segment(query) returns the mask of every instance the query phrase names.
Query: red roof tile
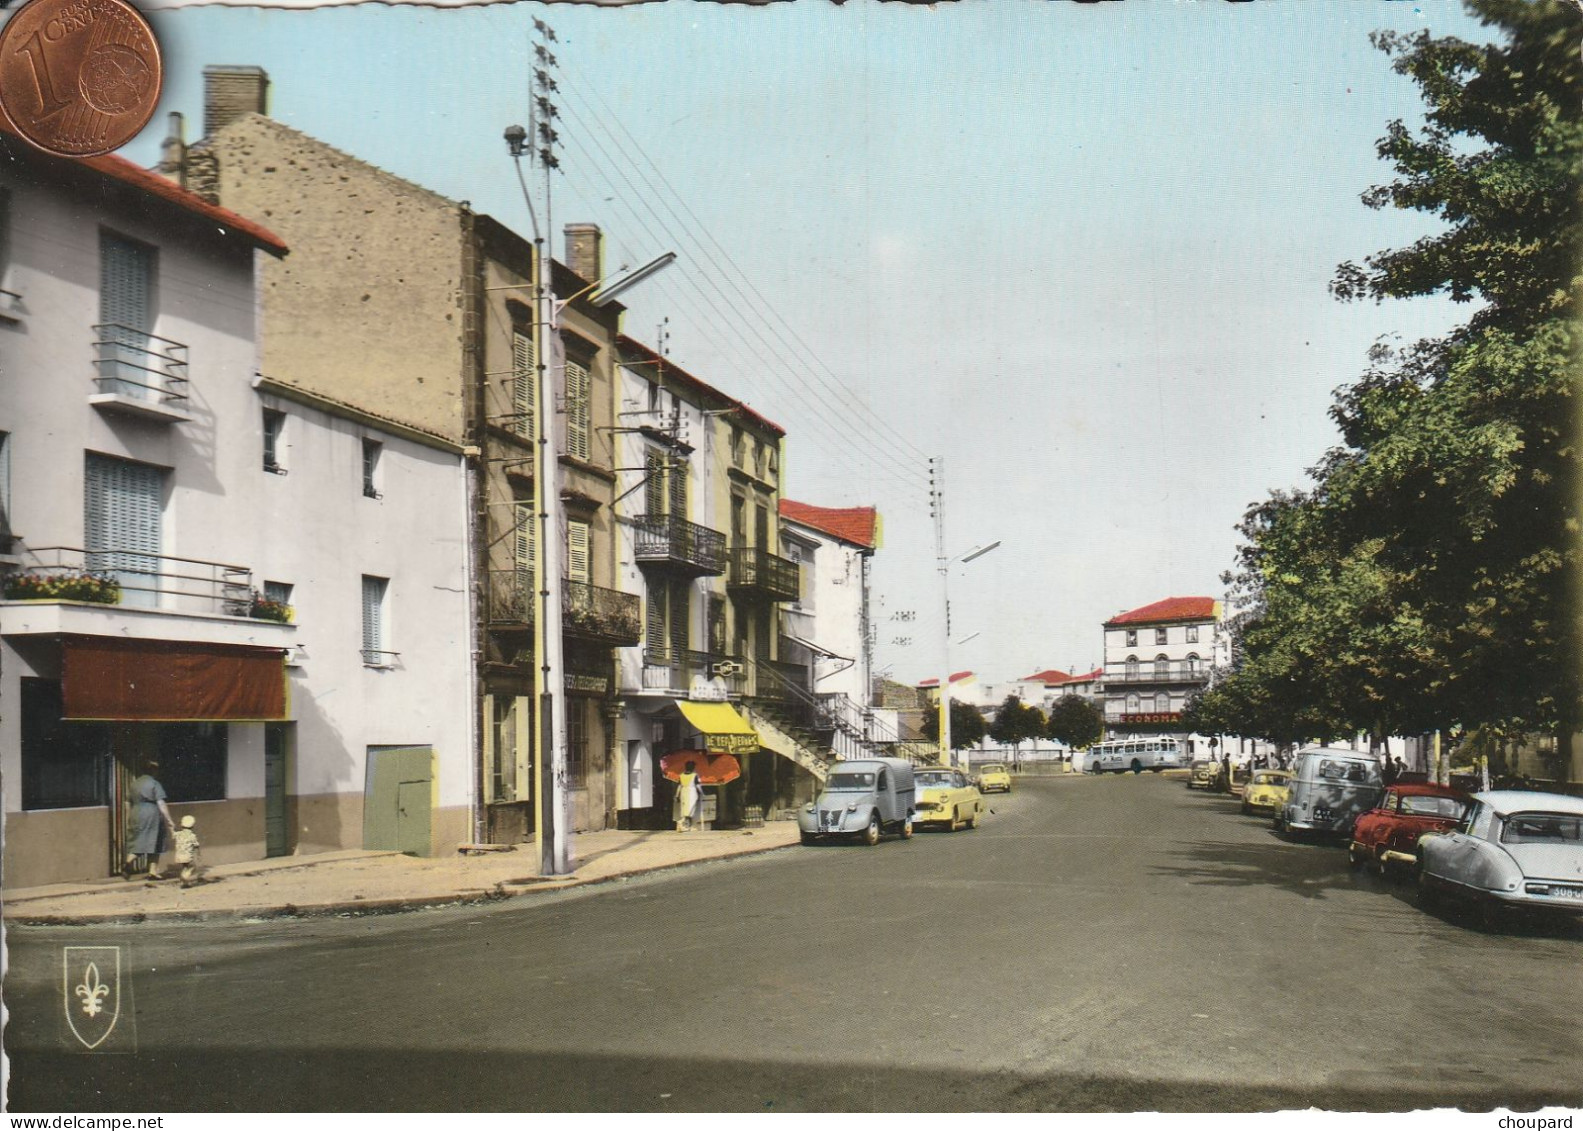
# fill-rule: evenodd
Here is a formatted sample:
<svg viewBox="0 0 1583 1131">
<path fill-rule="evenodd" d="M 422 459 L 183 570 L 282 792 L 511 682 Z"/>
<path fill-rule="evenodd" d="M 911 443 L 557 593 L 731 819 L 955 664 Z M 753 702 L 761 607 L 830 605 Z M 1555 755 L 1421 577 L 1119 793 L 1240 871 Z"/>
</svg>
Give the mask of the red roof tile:
<svg viewBox="0 0 1583 1131">
<path fill-rule="evenodd" d="M 237 235 L 253 245 L 276 256 L 284 256 L 289 250 L 282 240 L 266 228 L 224 208 L 212 204 L 168 179 L 115 154 L 86 158 L 62 158 L 44 154 L 19 137 L 9 124 L 0 119 L 0 134 L 19 138 L 19 143 L 45 162 L 59 162 L 93 171 L 167 202 L 219 226 L 222 232 Z"/>
<path fill-rule="evenodd" d="M 1022 682 L 1039 682 L 1044 684 L 1048 687 L 1068 683 L 1093 681 L 1103 674 L 1103 668 L 1079 675 L 1052 669 L 1024 676 Z"/>
<path fill-rule="evenodd" d="M 953 685 L 975 674 L 971 671 L 956 672 L 951 674 L 950 680 Z M 938 686 L 939 682 L 938 676 L 920 681 L 916 686 L 920 688 L 933 687 Z"/>
<path fill-rule="evenodd" d="M 1220 602 L 1211 597 L 1173 597 L 1125 612 L 1105 622 L 1106 627 L 1135 624 L 1144 624 L 1215 619 L 1219 615 Z"/>
<path fill-rule="evenodd" d="M 782 517 L 810 527 L 854 545 L 869 549 L 877 549 L 878 525 L 878 513 L 875 507 L 827 508 L 782 498 L 779 503 L 779 512 Z"/>
</svg>

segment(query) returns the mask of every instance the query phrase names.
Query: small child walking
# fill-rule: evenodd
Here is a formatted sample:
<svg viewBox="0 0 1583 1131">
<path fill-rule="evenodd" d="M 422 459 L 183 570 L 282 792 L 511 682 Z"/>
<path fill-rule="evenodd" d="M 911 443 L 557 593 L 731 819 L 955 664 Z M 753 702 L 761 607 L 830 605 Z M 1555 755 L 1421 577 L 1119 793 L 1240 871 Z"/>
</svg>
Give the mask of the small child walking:
<svg viewBox="0 0 1583 1131">
<path fill-rule="evenodd" d="M 174 835 L 174 860 L 180 867 L 181 886 L 186 889 L 196 883 L 200 868 L 200 842 L 195 829 L 195 817 L 188 815 L 181 819 L 179 828 Z"/>
</svg>

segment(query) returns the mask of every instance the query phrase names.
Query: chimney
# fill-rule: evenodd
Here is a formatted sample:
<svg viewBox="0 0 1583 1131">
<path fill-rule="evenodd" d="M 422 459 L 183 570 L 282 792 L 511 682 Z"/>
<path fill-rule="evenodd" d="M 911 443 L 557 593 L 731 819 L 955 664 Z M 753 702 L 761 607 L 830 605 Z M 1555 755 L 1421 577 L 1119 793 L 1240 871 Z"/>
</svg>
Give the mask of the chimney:
<svg viewBox="0 0 1583 1131">
<path fill-rule="evenodd" d="M 185 141 L 184 116 L 179 112 L 171 112 L 168 116 L 168 133 L 161 146 L 161 158 L 155 169 L 158 174 L 174 181 L 183 188 L 186 184 L 186 161 L 187 147 Z"/>
<path fill-rule="evenodd" d="M 211 136 L 236 119 L 251 113 L 267 114 L 268 75 L 261 67 L 212 65 L 204 67 L 204 135 Z"/>
<path fill-rule="evenodd" d="M 590 284 L 603 279 L 602 248 L 602 234 L 598 225 L 589 223 L 566 224 L 564 229 L 566 266 Z"/>
</svg>

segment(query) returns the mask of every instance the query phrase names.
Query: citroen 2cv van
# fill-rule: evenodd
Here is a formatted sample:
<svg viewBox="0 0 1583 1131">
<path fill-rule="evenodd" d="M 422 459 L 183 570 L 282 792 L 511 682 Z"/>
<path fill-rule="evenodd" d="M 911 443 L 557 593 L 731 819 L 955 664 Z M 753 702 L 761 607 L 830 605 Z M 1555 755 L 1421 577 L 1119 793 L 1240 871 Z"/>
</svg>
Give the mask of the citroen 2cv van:
<svg viewBox="0 0 1583 1131">
<path fill-rule="evenodd" d="M 1275 828 L 1281 831 L 1301 831 L 1340 835 L 1350 834 L 1357 817 L 1375 806 L 1383 793 L 1384 785 L 1380 763 L 1374 755 L 1347 749 L 1315 747 L 1300 751 L 1292 769 L 1288 797 L 1274 817 Z"/>
<path fill-rule="evenodd" d="M 868 845 L 877 844 L 884 833 L 899 833 L 904 839 L 911 838 L 915 796 L 913 766 L 903 758 L 870 758 L 835 762 L 820 795 L 798 812 L 801 843 L 812 844 L 826 838 L 857 839 Z"/>
</svg>

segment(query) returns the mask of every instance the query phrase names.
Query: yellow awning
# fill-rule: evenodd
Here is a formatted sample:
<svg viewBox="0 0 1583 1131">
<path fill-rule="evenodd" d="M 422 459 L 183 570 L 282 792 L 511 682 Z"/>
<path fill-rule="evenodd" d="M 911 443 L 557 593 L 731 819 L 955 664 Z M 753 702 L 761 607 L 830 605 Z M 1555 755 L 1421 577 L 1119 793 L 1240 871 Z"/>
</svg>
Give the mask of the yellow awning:
<svg viewBox="0 0 1583 1131">
<path fill-rule="evenodd" d="M 760 743 L 758 734 L 729 703 L 680 700 L 676 704 L 688 722 L 704 736 L 704 749 L 718 753 L 742 753 L 755 751 Z"/>
</svg>

